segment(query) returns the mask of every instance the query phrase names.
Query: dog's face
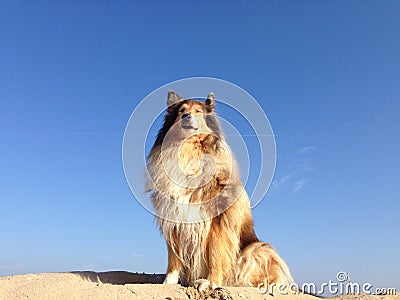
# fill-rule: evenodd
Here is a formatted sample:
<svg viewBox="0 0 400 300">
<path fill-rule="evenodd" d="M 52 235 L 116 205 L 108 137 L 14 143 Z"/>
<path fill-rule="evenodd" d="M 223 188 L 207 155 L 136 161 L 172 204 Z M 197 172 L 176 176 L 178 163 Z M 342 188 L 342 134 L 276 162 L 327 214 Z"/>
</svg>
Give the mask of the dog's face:
<svg viewBox="0 0 400 300">
<path fill-rule="evenodd" d="M 185 100 L 178 108 L 177 106 L 178 111 L 177 116 L 174 123 L 174 126 L 177 126 L 184 135 L 188 135 L 200 133 L 207 133 L 211 132 L 206 123 L 205 115 L 205 111 L 204 104 L 198 101 L 190 100 Z"/>
<path fill-rule="evenodd" d="M 192 136 L 203 137 L 212 133 L 215 130 L 209 126 L 211 117 L 214 113 L 214 95 L 210 93 L 205 102 L 190 99 L 186 100 L 174 92 L 169 90 L 167 103 L 168 107 L 168 112 L 167 117 L 171 126 L 168 130 L 168 136 L 176 140 L 180 140 L 188 138 Z"/>
</svg>

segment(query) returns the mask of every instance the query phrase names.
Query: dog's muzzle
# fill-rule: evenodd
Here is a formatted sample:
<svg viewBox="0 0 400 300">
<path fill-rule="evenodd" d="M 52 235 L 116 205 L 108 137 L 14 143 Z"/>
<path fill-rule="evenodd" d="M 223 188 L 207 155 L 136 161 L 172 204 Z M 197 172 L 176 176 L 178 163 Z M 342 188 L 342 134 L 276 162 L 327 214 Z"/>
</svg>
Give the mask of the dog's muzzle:
<svg viewBox="0 0 400 300">
<path fill-rule="evenodd" d="M 181 127 L 184 129 L 192 129 L 197 130 L 198 128 L 198 126 L 196 118 L 192 117 L 193 116 L 189 113 L 184 113 L 181 117 Z"/>
</svg>

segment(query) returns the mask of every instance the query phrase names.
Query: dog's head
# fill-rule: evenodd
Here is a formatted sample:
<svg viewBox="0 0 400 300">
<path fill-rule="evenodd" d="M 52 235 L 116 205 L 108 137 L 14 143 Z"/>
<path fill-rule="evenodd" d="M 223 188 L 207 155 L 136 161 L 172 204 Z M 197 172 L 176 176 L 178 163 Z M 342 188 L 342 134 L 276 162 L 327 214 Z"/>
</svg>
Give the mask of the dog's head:
<svg viewBox="0 0 400 300">
<path fill-rule="evenodd" d="M 211 135 L 217 138 L 221 138 L 222 134 L 219 123 L 215 114 L 215 98 L 213 93 L 209 93 L 205 101 L 203 101 L 192 99 L 185 99 L 175 92 L 170 90 L 168 91 L 167 104 L 167 112 L 165 116 L 163 127 L 160 130 L 155 144 L 161 144 L 168 132 L 169 139 L 173 139 L 175 141 L 183 140 L 191 136 L 205 137 Z"/>
<path fill-rule="evenodd" d="M 168 112 L 172 114 L 175 119 L 174 124 L 185 136 L 200 133 L 211 133 L 212 129 L 208 127 L 206 122 L 207 114 L 214 114 L 214 105 L 215 101 L 214 94 L 210 93 L 207 97 L 206 101 L 202 102 L 197 100 L 187 99 L 187 101 L 173 91 L 169 91 L 168 94 L 167 104 L 168 106 Z"/>
</svg>

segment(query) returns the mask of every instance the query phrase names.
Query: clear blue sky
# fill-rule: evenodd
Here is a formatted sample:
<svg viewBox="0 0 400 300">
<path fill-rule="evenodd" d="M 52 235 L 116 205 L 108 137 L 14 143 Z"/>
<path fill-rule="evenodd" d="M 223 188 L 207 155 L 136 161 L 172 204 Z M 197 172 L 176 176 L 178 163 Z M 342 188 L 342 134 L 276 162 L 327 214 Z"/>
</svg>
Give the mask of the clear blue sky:
<svg viewBox="0 0 400 300">
<path fill-rule="evenodd" d="M 184 2 L 84 1 L 0 1 L 0 276 L 27 273 L 81 270 L 121 270 L 145 272 L 164 272 L 166 267 L 166 248 L 151 216 L 133 197 L 124 177 L 121 158 L 123 131 L 133 109 L 148 93 L 166 83 L 186 77 L 207 76 L 225 79 L 241 86 L 255 97 L 266 112 L 276 135 L 278 161 L 273 185 L 262 203 L 253 211 L 258 235 L 275 246 L 289 264 L 296 280 L 316 282 L 335 280 L 336 272 L 347 271 L 355 282 L 370 282 L 377 286 L 399 288 L 400 268 L 400 174 L 400 1 L 264 1 L 248 3 L 198 2 L 189 4 Z"/>
</svg>

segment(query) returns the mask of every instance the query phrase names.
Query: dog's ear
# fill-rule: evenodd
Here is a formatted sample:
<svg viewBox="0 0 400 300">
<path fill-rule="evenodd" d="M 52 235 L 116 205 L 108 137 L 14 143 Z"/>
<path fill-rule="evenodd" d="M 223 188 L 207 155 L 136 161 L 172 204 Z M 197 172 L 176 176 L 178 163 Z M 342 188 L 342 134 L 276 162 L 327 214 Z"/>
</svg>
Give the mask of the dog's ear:
<svg viewBox="0 0 400 300">
<path fill-rule="evenodd" d="M 180 101 L 184 100 L 183 99 L 180 95 L 175 92 L 176 91 L 169 90 L 168 93 L 167 102 L 167 106 L 169 107 Z"/>
<path fill-rule="evenodd" d="M 206 99 L 205 103 L 209 112 L 213 111 L 214 110 L 215 102 L 215 97 L 213 92 L 210 92 Z"/>
<path fill-rule="evenodd" d="M 215 99 L 214 94 L 213 92 L 210 92 L 207 97 L 206 103 L 205 101 L 208 111 L 210 112 L 214 110 L 215 103 Z"/>
</svg>

